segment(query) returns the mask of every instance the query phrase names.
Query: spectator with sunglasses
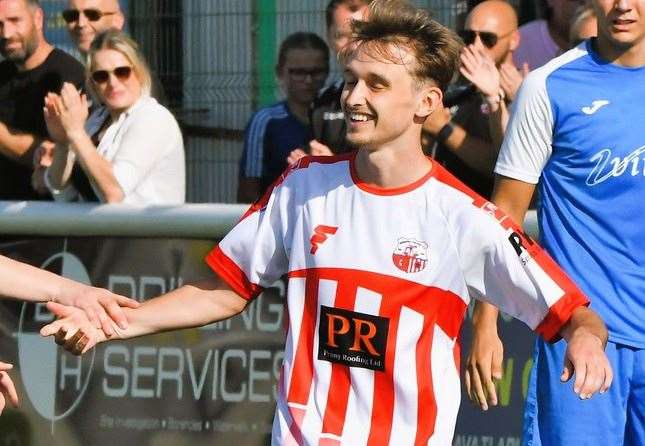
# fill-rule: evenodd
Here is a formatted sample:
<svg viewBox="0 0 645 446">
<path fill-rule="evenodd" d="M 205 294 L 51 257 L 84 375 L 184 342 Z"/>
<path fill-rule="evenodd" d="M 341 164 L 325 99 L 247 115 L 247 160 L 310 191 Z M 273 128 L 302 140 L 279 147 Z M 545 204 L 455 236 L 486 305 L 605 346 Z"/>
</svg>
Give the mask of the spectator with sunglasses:
<svg viewBox="0 0 645 446">
<path fill-rule="evenodd" d="M 94 139 L 86 131 L 88 103 L 86 96 L 80 94 L 70 83 L 64 86 L 60 95 L 50 93 L 45 100 L 45 116 L 48 128 L 57 145 L 52 165 L 45 172 L 45 179 L 57 200 L 75 200 L 78 192 L 70 182 L 70 173 L 76 161 L 90 180 L 92 188 L 101 202 L 166 205 L 183 203 L 185 199 L 185 169 L 183 139 L 178 124 L 170 112 L 150 96 L 151 81 L 150 72 L 136 44 L 122 32 L 112 29 L 98 35 L 93 42 L 88 53 L 87 80 L 88 88 L 95 98 L 106 107 L 108 115 Z"/>
<path fill-rule="evenodd" d="M 125 24 L 125 17 L 118 0 L 68 0 L 67 9 L 63 10 L 61 15 L 66 24 L 70 37 L 75 43 L 80 54 L 86 59 L 92 42 L 97 35 L 110 29 L 124 30 Z M 32 178 L 32 183 L 37 190 L 48 190 L 44 176 L 46 168 L 51 165 L 55 145 L 48 142 L 39 147 L 34 157 L 34 172 Z M 84 201 L 99 201 L 92 188 L 87 177 L 79 166 L 75 165 L 72 174 L 72 182 L 79 193 L 78 198 Z M 98 133 L 101 125 L 107 118 L 109 114 L 105 107 L 100 105 L 92 107 L 90 116 L 87 121 L 86 130 L 90 136 L 95 137 Z M 152 87 L 151 96 L 164 106 L 168 103 L 163 87 L 152 72 Z"/>
<path fill-rule="evenodd" d="M 465 183 L 487 199 L 492 194 L 493 178 L 492 172 L 504 131 L 507 113 L 506 100 L 513 95 L 521 82 L 522 76 L 512 64 L 512 54 L 519 44 L 518 21 L 516 13 L 511 5 L 501 0 L 487 0 L 476 6 L 467 16 L 464 29 L 460 34 L 466 46 L 462 51 L 461 58 L 462 66 L 460 83 L 472 83 L 477 94 L 472 94 L 450 109 L 446 108 L 431 115 L 426 121 L 424 128 L 437 145 L 433 156 Z"/>
<path fill-rule="evenodd" d="M 276 72 L 280 84 L 286 96 L 285 100 L 261 109 L 252 116 L 246 129 L 243 154 L 240 163 L 240 170 L 238 190 L 238 201 L 246 203 L 256 201 L 288 166 L 287 159 L 292 151 L 303 148 L 311 139 L 309 111 L 312 103 L 323 85 L 329 73 L 329 50 L 323 39 L 312 33 L 298 32 L 288 36 L 282 43 L 279 50 Z"/>
<path fill-rule="evenodd" d="M 82 65 L 71 56 L 64 52 L 55 48 L 46 41 L 44 34 L 44 14 L 37 0 L 0 0 L 0 52 L 4 58 L 0 65 L 0 200 L 31 200 L 41 198 L 31 186 L 31 174 L 32 154 L 37 147 L 49 138 L 43 115 L 43 101 L 48 92 L 59 92 L 64 82 L 69 82 L 76 88 L 82 88 L 84 84 L 84 71 Z"/>
<path fill-rule="evenodd" d="M 69 0 L 67 9 L 62 12 L 62 16 L 66 24 L 70 36 L 76 45 L 80 53 L 86 57 L 90 49 L 91 44 L 97 35 L 102 32 L 112 29 L 123 30 L 125 23 L 125 18 L 121 10 L 118 0 Z"/>
</svg>

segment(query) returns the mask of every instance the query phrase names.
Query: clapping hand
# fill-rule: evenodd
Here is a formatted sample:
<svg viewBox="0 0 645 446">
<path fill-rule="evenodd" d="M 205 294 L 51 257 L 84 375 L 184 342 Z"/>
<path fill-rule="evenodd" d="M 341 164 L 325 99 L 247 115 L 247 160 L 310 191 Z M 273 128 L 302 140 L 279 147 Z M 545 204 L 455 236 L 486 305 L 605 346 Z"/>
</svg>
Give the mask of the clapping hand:
<svg viewBox="0 0 645 446">
<path fill-rule="evenodd" d="M 60 95 L 53 93 L 49 93 L 45 98 L 44 116 L 48 131 L 53 140 L 63 144 L 67 143 L 77 135 L 84 133 L 85 124 L 89 114 L 88 107 L 88 103 L 86 95 L 79 93 L 73 85 L 69 83 L 65 83 L 61 91 Z"/>
</svg>

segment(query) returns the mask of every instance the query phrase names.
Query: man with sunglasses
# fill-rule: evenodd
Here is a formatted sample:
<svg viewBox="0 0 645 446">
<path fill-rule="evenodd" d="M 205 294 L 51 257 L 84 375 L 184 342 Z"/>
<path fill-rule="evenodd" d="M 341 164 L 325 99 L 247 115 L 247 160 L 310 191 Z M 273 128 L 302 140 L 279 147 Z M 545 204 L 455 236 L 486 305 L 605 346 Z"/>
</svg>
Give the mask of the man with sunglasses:
<svg viewBox="0 0 645 446">
<path fill-rule="evenodd" d="M 461 36 L 466 46 L 462 52 L 462 65 L 466 67 L 467 59 L 471 54 L 481 61 L 488 62 L 492 69 L 486 71 L 482 65 L 474 67 L 474 72 L 459 82 L 472 82 L 478 94 L 471 94 L 450 110 L 446 108 L 430 116 L 424 128 L 438 144 L 434 157 L 443 164 L 453 173 L 482 196 L 491 197 L 493 181 L 492 171 L 501 139 L 501 135 L 495 138 L 499 124 L 493 121 L 492 113 L 497 113 L 505 97 L 511 96 L 515 87 L 511 87 L 511 81 L 505 83 L 502 71 L 513 71 L 519 76 L 517 70 L 512 64 L 512 53 L 519 43 L 519 34 L 517 30 L 518 19 L 515 11 L 511 5 L 502 0 L 487 0 L 476 6 L 468 15 Z M 497 82 L 494 86 L 490 87 L 490 82 Z"/>
<path fill-rule="evenodd" d="M 96 35 L 109 29 L 115 29 L 122 30 L 125 24 L 125 18 L 121 10 L 118 0 L 69 0 L 67 9 L 62 12 L 62 16 L 66 24 L 70 36 L 75 43 L 80 53 L 85 56 L 88 53 L 90 46 Z"/>
<path fill-rule="evenodd" d="M 495 171 L 499 175 L 493 201 L 517 222 L 522 221 L 536 186 L 540 194 L 539 220 L 541 244 L 591 299 L 591 306 L 606 322 L 609 334 L 606 351 L 616 375 L 615 384 L 608 393 L 584 404 L 566 395 L 567 390 L 552 373 L 561 367 L 556 363 L 563 353 L 563 344 L 546 345 L 537 340 L 525 410 L 524 445 L 645 445 L 645 270 L 642 265 L 645 254 L 645 200 L 645 135 L 645 0 L 591 0 L 598 24 L 598 37 L 586 41 L 529 74 L 519 94 Z M 474 373 L 480 401 L 495 404 L 497 400 L 493 378 L 501 366 L 501 344 L 497 334 L 497 310 L 486 305 L 477 305 L 475 309 L 475 336 L 481 356 Z"/>
<path fill-rule="evenodd" d="M 0 200 L 27 200 L 40 198 L 31 186 L 31 156 L 34 150 L 48 135 L 43 114 L 44 97 L 50 92 L 59 92 L 64 82 L 73 83 L 78 89 L 84 86 L 84 71 L 82 65 L 71 56 L 60 50 L 56 49 L 45 40 L 44 31 L 44 14 L 37 0 L 0 0 L 0 52 L 5 60 L 0 63 Z"/>
</svg>

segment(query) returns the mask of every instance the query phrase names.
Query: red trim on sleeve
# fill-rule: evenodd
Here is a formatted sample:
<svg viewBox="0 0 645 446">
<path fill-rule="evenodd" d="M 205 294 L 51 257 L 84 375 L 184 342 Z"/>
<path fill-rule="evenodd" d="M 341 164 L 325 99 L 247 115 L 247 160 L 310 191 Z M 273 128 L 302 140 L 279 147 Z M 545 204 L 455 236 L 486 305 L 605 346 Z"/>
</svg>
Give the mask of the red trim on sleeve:
<svg viewBox="0 0 645 446">
<path fill-rule="evenodd" d="M 250 301 L 259 295 L 265 289 L 257 284 L 251 283 L 244 272 L 240 269 L 238 265 L 225 254 L 218 245 L 206 256 L 205 260 L 209 267 L 229 285 L 231 289 L 245 299 Z"/>
<path fill-rule="evenodd" d="M 561 329 L 570 319 L 574 310 L 582 306 L 589 306 L 589 301 L 581 292 L 567 295 L 558 300 L 554 305 L 550 307 L 549 311 L 540 324 L 536 327 L 535 332 L 549 342 L 557 342 L 561 337 L 559 333 Z"/>
</svg>

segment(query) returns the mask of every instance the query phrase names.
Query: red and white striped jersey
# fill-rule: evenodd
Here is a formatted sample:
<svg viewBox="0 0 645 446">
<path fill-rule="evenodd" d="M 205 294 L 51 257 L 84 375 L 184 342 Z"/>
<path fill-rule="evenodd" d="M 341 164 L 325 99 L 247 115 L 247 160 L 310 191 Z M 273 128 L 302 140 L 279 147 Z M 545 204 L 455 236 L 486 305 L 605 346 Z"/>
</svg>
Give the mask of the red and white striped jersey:
<svg viewBox="0 0 645 446">
<path fill-rule="evenodd" d="M 336 157 L 305 158 L 289 170 L 265 197 L 253 206 L 236 226 L 207 257 L 208 264 L 239 294 L 250 300 L 283 275 L 288 275 L 287 301 L 289 321 L 280 389 L 273 429 L 274 445 L 451 445 L 460 398 L 460 388 L 456 340 L 471 297 L 482 298 L 523 321 L 547 339 L 554 338 L 575 307 L 588 303 L 584 296 L 543 251 L 493 205 L 473 193 L 435 162 L 427 175 L 406 187 L 385 190 L 361 183 L 354 170 L 354 154 Z"/>
</svg>

